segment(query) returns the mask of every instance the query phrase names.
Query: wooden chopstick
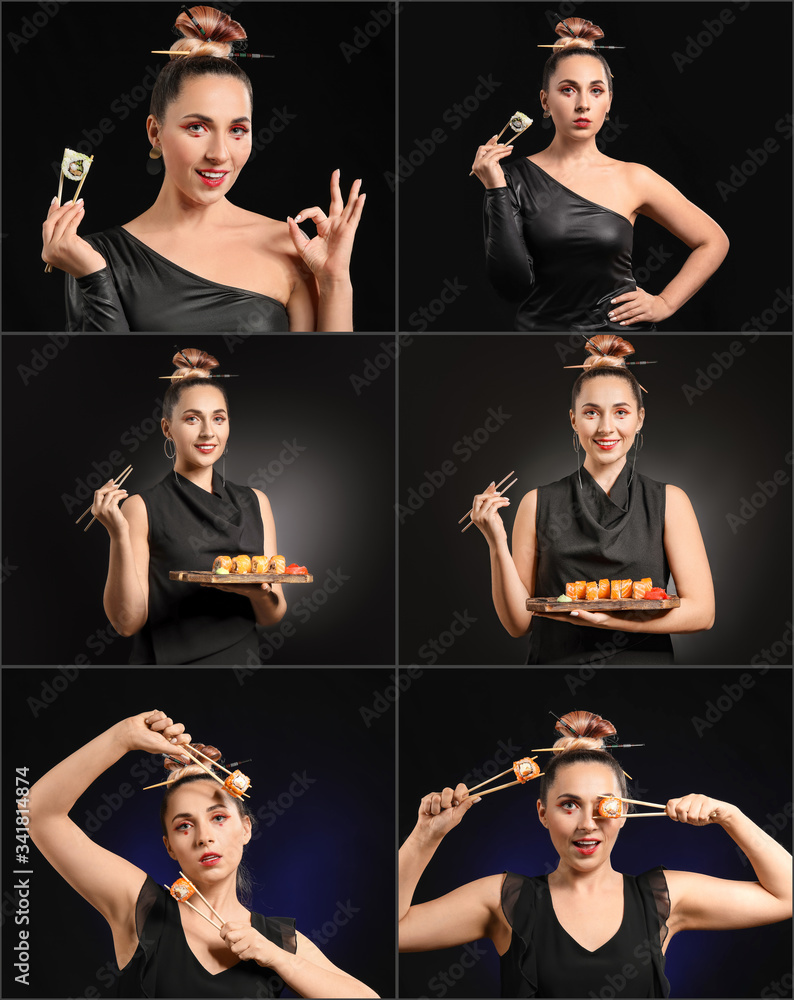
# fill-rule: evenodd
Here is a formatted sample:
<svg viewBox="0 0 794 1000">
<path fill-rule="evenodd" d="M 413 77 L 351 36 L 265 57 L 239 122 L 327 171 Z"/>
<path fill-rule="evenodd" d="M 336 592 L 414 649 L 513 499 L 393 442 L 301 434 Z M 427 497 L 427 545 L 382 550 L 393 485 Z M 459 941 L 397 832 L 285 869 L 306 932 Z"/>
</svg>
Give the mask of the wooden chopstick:
<svg viewBox="0 0 794 1000">
<path fill-rule="evenodd" d="M 647 806 L 653 808 L 666 809 L 666 806 L 663 804 L 631 799 L 627 798 L 623 798 L 616 796 L 612 796 L 620 801 L 635 804 Z"/>
<path fill-rule="evenodd" d="M 180 869 L 180 875 L 192 886 L 195 891 L 210 909 L 215 916 L 223 923 L 225 923 L 224 919 L 201 893 L 195 884 L 187 878 Z"/>
<path fill-rule="evenodd" d="M 131 465 L 114 480 L 114 486 L 119 487 L 126 480 L 132 471 L 133 467 Z M 92 504 L 76 521 L 75 523 L 79 523 L 86 514 L 90 512 Z M 95 515 L 84 529 L 84 532 L 87 531 L 96 519 Z"/>
<path fill-rule="evenodd" d="M 528 782 L 518 779 L 515 781 L 506 783 L 491 789 L 486 789 L 485 791 L 476 793 L 480 797 L 517 784 L 525 784 Z M 538 778 L 543 776 L 546 772 L 542 772 L 535 776 Z"/>
<path fill-rule="evenodd" d="M 495 489 L 498 489 L 501 484 L 514 475 L 514 469 L 500 481 L 500 483 L 496 484 Z M 460 524 L 470 516 L 473 511 L 473 507 L 461 518 L 459 519 L 458 524 Z"/>
<path fill-rule="evenodd" d="M 500 495 L 504 495 L 505 492 L 513 485 L 517 482 L 517 477 L 509 483 L 500 491 Z M 475 523 L 471 521 L 462 529 L 461 533 L 463 533 Z M 473 509 L 470 511 L 468 516 L 472 513 Z M 457 523 L 461 523 L 462 519 Z M 510 475 L 514 475 L 511 472 Z"/>
<path fill-rule="evenodd" d="M 196 912 L 206 920 L 214 927 L 219 930 L 223 929 L 216 924 L 215 924 L 213 920 L 189 902 L 189 900 L 184 899 L 177 902 L 181 902 L 188 906 Z M 164 884 L 164 887 L 170 891 L 170 887 Z M 197 893 L 199 891 L 196 889 Z"/>
</svg>

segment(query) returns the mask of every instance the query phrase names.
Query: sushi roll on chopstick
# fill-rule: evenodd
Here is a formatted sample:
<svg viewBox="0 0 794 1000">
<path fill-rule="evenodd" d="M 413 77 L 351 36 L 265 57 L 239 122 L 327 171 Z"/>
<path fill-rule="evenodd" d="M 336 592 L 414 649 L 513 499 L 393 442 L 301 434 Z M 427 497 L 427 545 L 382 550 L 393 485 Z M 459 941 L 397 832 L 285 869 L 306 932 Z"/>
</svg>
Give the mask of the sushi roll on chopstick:
<svg viewBox="0 0 794 1000">
<path fill-rule="evenodd" d="M 60 170 L 57 203 L 60 208 L 62 202 L 63 182 L 64 178 L 78 182 L 77 190 L 71 200 L 76 202 L 85 179 L 93 161 L 93 154 L 91 157 L 69 148 L 65 148 Z M 45 273 L 51 273 L 52 265 L 48 263 L 45 267 Z"/>
</svg>

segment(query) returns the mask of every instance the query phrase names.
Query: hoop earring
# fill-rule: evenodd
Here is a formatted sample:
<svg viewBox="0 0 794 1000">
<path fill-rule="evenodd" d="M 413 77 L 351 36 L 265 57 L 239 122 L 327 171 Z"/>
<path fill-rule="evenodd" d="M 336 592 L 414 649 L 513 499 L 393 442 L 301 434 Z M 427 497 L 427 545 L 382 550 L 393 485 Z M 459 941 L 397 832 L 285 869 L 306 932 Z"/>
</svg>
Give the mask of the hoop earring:
<svg viewBox="0 0 794 1000">
<path fill-rule="evenodd" d="M 228 452 L 228 443 L 222 457 L 222 484 L 225 488 L 226 483 L 225 476 L 225 458 Z"/>
<path fill-rule="evenodd" d="M 580 449 L 580 440 L 576 431 L 573 431 L 573 438 L 572 443 L 574 451 L 578 454 Z"/>
<path fill-rule="evenodd" d="M 631 475 L 626 488 L 630 487 L 633 480 L 635 471 L 637 454 L 642 449 L 644 441 L 643 435 L 639 433 L 635 435 L 634 450 L 634 455 Z M 639 439 L 639 445 L 638 442 L 638 437 Z"/>
<path fill-rule="evenodd" d="M 176 453 L 176 449 L 175 442 L 170 438 L 165 438 L 163 446 L 166 458 L 173 461 L 175 458 Z M 169 442 L 173 446 L 173 450 L 170 454 L 167 447 Z"/>
<path fill-rule="evenodd" d="M 548 110 L 544 110 L 543 113 L 542 117 L 547 119 L 551 117 L 550 113 Z"/>
</svg>

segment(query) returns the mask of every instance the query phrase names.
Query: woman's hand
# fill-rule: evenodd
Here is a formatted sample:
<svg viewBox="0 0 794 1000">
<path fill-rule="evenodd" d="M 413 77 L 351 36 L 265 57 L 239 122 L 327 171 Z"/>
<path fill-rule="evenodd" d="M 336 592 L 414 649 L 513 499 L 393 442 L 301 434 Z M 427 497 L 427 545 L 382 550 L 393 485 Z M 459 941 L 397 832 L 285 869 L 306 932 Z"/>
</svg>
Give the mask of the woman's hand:
<svg viewBox="0 0 794 1000">
<path fill-rule="evenodd" d="M 77 234 L 77 228 L 86 213 L 82 197 L 77 203 L 68 202 L 62 206 L 57 206 L 57 198 L 53 198 L 43 228 L 43 242 L 42 259 L 49 264 L 78 278 L 102 269 L 106 266 L 106 261 L 99 253 Z"/>
<path fill-rule="evenodd" d="M 304 209 L 294 218 L 288 218 L 289 231 L 296 249 L 319 283 L 321 292 L 325 283 L 331 284 L 348 281 L 350 260 L 355 233 L 361 217 L 366 196 L 360 193 L 361 179 L 355 180 L 350 190 L 348 201 L 344 205 L 340 187 L 340 172 L 337 168 L 332 174 L 330 187 L 331 199 L 328 215 L 318 206 Z M 299 229 L 298 223 L 308 219 L 314 221 L 317 229 L 317 236 L 308 240 Z"/>
<path fill-rule="evenodd" d="M 118 737 L 126 751 L 141 751 L 160 754 L 165 753 L 183 758 L 186 763 L 190 763 L 190 758 L 178 752 L 179 745 L 190 745 L 191 735 L 185 732 L 184 724 L 176 723 L 162 711 L 153 710 L 123 720 L 115 727 Z"/>
<path fill-rule="evenodd" d="M 683 797 L 670 799 L 666 805 L 666 811 L 668 816 L 675 821 L 697 826 L 703 826 L 716 823 L 721 825 L 731 818 L 735 808 L 728 803 L 708 797 L 701 794 L 691 793 Z"/>
<path fill-rule="evenodd" d="M 472 503 L 471 519 L 486 538 L 490 545 L 506 539 L 506 532 L 499 511 L 510 504 L 509 498 L 503 497 L 495 488 L 495 481 L 492 482 L 483 493 L 475 496 Z"/>
<path fill-rule="evenodd" d="M 121 537 L 129 534 L 129 523 L 122 513 L 119 504 L 128 497 L 127 490 L 122 487 L 116 488 L 115 479 L 112 479 L 95 491 L 91 512 L 98 521 L 103 524 L 111 536 Z"/>
<path fill-rule="evenodd" d="M 479 796 L 469 797 L 467 786 L 460 782 L 454 789 L 447 787 L 440 792 L 429 793 L 423 797 L 420 803 L 416 831 L 425 837 L 440 840 L 453 828 L 459 824 L 465 814 L 475 802 L 480 802 Z"/>
<path fill-rule="evenodd" d="M 612 308 L 608 315 L 609 319 L 613 322 L 618 322 L 622 325 L 628 325 L 641 322 L 656 323 L 668 318 L 674 311 L 660 295 L 651 295 L 638 287 L 635 291 L 624 293 L 611 300 Z"/>
<path fill-rule="evenodd" d="M 487 189 L 506 187 L 507 183 L 499 161 L 512 153 L 514 146 L 498 144 L 496 133 L 492 138 L 484 145 L 478 148 L 472 167 L 472 171 L 481 181 Z"/>
<path fill-rule="evenodd" d="M 225 943 L 235 956 L 246 961 L 252 960 L 261 966 L 268 967 L 278 956 L 280 949 L 249 924 L 243 921 L 227 921 L 220 930 L 220 934 Z"/>
<path fill-rule="evenodd" d="M 209 582 L 200 584 L 201 587 L 206 587 L 240 595 L 253 599 L 261 595 L 262 592 L 269 593 L 273 592 L 272 583 L 252 584 L 237 584 L 239 585 Z M 218 577 L 219 581 L 223 579 L 223 574 Z"/>
</svg>

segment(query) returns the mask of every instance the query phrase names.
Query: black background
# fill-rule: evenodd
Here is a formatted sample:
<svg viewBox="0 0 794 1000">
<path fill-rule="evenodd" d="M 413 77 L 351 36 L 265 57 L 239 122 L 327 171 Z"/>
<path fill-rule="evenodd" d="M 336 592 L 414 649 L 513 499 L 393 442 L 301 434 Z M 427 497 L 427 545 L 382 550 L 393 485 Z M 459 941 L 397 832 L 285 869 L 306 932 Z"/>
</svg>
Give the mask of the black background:
<svg viewBox="0 0 794 1000">
<path fill-rule="evenodd" d="M 400 16 L 399 153 L 405 157 L 440 127 L 447 138 L 398 185 L 400 213 L 400 329 L 412 332 L 426 328 L 417 311 L 437 300 L 447 279 L 467 288 L 426 327 L 431 331 L 512 330 L 515 307 L 497 297 L 485 278 L 481 219 L 483 188 L 477 177 L 467 177 L 478 145 L 500 130 L 517 109 L 535 120 L 528 132 L 516 139 L 514 156 L 526 156 L 548 147 L 554 133 L 550 121 L 543 119 L 539 98 L 543 66 L 550 51 L 535 45 L 555 42 L 551 12 L 588 18 L 604 29 L 604 44 L 626 46 L 622 51 L 603 51 L 615 79 L 611 118 L 624 130 L 601 149 L 612 158 L 643 163 L 666 179 L 723 227 L 731 242 L 730 254 L 705 287 L 660 327 L 664 332 L 739 330 L 773 304 L 779 290 L 791 292 L 791 11 L 788 3 L 652 3 L 545 4 L 518 2 L 408 3 Z M 685 245 L 649 219 L 640 217 L 636 222 L 633 264 L 639 286 L 656 295 L 677 273 L 689 252 Z M 716 187 L 769 138 L 776 140 L 778 150 L 725 201 Z M 680 72 L 672 58 L 677 51 L 685 58 L 689 37 L 706 31 L 702 22 L 718 20 L 723 9 L 735 18 Z M 501 84 L 463 121 L 453 110 L 475 92 L 479 75 Z M 649 275 L 643 269 L 657 266 L 650 252 L 659 247 L 673 256 Z M 790 304 L 767 329 L 790 330 Z M 786 39 L 782 49 L 761 40 Z"/>
<path fill-rule="evenodd" d="M 230 438 L 225 472 L 230 481 L 262 489 L 272 502 L 279 546 L 288 561 L 307 565 L 315 583 L 285 586 L 289 610 L 284 620 L 296 628 L 277 650 L 266 644 L 263 663 L 394 664 L 394 409 L 393 376 L 386 374 L 357 394 L 349 379 L 380 351 L 382 338 L 315 336 L 201 337 L 198 346 L 218 358 L 221 372 L 239 376 L 222 382 L 230 397 Z M 108 551 L 108 533 L 97 521 L 86 533 L 74 522 L 93 499 L 76 499 L 77 485 L 95 474 L 93 490 L 131 463 L 134 469 L 125 487 L 132 494 L 157 483 L 172 467 L 163 452 L 159 402 L 169 382 L 156 378 L 173 372 L 174 337 L 87 335 L 70 338 L 59 352 L 48 337 L 4 335 L 4 554 L 14 568 L 3 585 L 4 663 L 127 664 L 133 640 L 101 638 L 108 625 L 102 606 Z M 123 456 L 109 474 L 103 465 L 114 450 Z M 31 364 L 55 353 L 40 373 L 32 373 Z M 134 426 L 150 432 L 142 444 L 130 431 Z M 315 611 L 302 602 L 320 590 Z M 284 443 L 304 449 L 294 459 Z M 284 450 L 290 464 L 272 465 Z M 331 575 L 339 571 L 348 578 L 339 586 Z M 265 636 L 279 636 L 278 626 L 265 631 Z M 260 468 L 273 480 L 258 479 Z"/>
<path fill-rule="evenodd" d="M 791 671 L 681 669 L 630 671 L 605 668 L 596 671 L 571 669 L 424 671 L 410 684 L 400 699 L 400 842 L 412 831 L 421 796 L 462 780 L 479 768 L 492 777 L 534 747 L 549 747 L 557 737 L 549 710 L 560 716 L 575 709 L 592 711 L 612 721 L 623 741 L 646 745 L 614 754 L 633 779 L 629 797 L 660 803 L 694 791 L 734 804 L 791 851 L 791 738 L 787 711 L 791 701 Z M 425 871 L 414 898 L 416 902 L 427 901 L 478 878 L 509 870 L 528 875 L 548 874 L 559 860 L 536 814 L 537 784 L 510 788 L 482 799 L 446 837 Z M 666 970 L 674 997 L 754 997 L 790 994 L 791 924 L 785 923 L 733 932 L 688 932 L 675 936 L 668 949 Z M 658 865 L 741 881 L 754 880 L 753 872 L 722 829 L 689 827 L 658 817 L 624 824 L 611 859 L 614 869 L 635 875 Z M 463 948 L 401 956 L 401 996 L 497 997 L 498 959 L 488 940 L 476 945 L 486 953 L 461 977 Z M 437 977 L 440 971 L 459 981 L 443 995 Z M 499 755 L 500 743 L 515 749 L 515 756 Z M 785 984 L 773 994 L 772 981 Z M 550 755 L 542 753 L 537 762 L 543 765 Z M 509 774 L 492 785 L 512 780 Z"/>
<path fill-rule="evenodd" d="M 8 146 L 19 147 L 12 134 L 25 131 L 24 163 L 4 175 L 4 276 L 6 291 L 2 329 L 16 331 L 63 330 L 63 274 L 44 275 L 41 260 L 41 224 L 58 186 L 58 166 L 64 146 L 95 154 L 95 161 L 81 193 L 87 208 L 81 231 L 88 235 L 131 220 L 153 204 L 162 180 L 147 173 L 149 143 L 145 131 L 153 76 L 147 67 L 161 68 L 168 57 L 149 54 L 152 49 L 167 49 L 176 40 L 170 29 L 179 12 L 179 3 L 133 3 L 122 6 L 72 1 L 58 10 L 25 44 L 8 40 L 11 33 L 19 35 L 27 17 L 33 29 L 46 18 L 38 3 L 3 3 L 4 119 Z M 350 269 L 356 293 L 354 316 L 356 330 L 394 330 L 394 197 L 382 177 L 394 162 L 394 20 L 372 37 L 364 32 L 370 8 L 356 3 L 240 3 L 225 5 L 248 33 L 249 51 L 276 55 L 274 59 L 239 61 L 254 85 L 253 140 L 283 108 L 296 117 L 250 161 L 230 195 L 233 204 L 281 220 L 317 203 L 327 210 L 331 172 L 340 167 L 343 192 L 360 176 L 368 197 Z M 149 89 L 134 110 L 121 103 L 122 96 L 148 83 Z M 345 47 L 358 38 L 370 42 L 356 54 Z M 114 130 L 103 136 L 98 123 L 109 118 Z M 83 132 L 97 133 L 87 147 Z"/>
<path fill-rule="evenodd" d="M 508 494 L 512 504 L 503 514 L 510 540 L 515 509 L 527 491 L 570 475 L 576 469 L 569 415 L 571 389 L 579 373 L 562 367 L 583 363 L 581 335 L 487 336 L 457 338 L 443 336 L 415 338 L 400 357 L 400 413 L 422 411 L 423 420 L 401 420 L 399 503 L 407 507 L 413 490 L 429 493 L 427 473 L 436 474 L 446 460 L 457 469 L 415 512 L 400 510 L 400 663 L 434 664 L 436 654 L 425 645 L 448 630 L 456 612 L 478 619 L 437 659 L 440 664 L 524 664 L 529 641 L 510 639 L 493 610 L 487 545 L 476 527 L 461 535 L 457 521 L 470 507 L 473 496 L 514 469 L 519 478 Z M 638 360 L 659 362 L 631 369 L 648 391 L 642 447 L 636 471 L 684 489 L 694 506 L 710 562 L 716 596 L 716 623 L 709 632 L 672 636 L 677 663 L 695 664 L 791 662 L 791 340 L 785 336 L 694 337 L 642 334 L 632 338 Z M 771 499 L 765 498 L 745 524 L 731 528 L 726 515 L 740 515 L 743 498 L 751 498 L 779 470 L 788 478 Z M 454 446 L 482 426 L 490 408 L 510 415 L 501 427 L 465 461 L 465 445 Z M 698 369 L 707 377 L 712 365 L 716 379 L 689 403 L 681 387 L 688 384 L 697 392 Z M 752 660 L 777 641 L 784 641 L 782 660 Z M 411 568 L 427 566 L 435 583 L 429 585 Z M 729 367 L 720 367 L 715 355 L 733 360 Z M 733 342 L 744 351 L 738 358 L 729 353 Z"/>
<path fill-rule="evenodd" d="M 373 719 L 359 712 L 393 682 L 394 669 L 339 671 L 294 669 L 247 672 L 214 669 L 36 670 L 3 670 L 6 856 L 3 874 L 6 891 L 11 887 L 14 768 L 27 766 L 32 781 L 114 723 L 133 714 L 159 708 L 184 724 L 195 741 L 216 744 L 228 762 L 252 758 L 240 767 L 252 780 L 250 808 L 260 818 L 258 828 L 244 858 L 256 881 L 253 908 L 266 915 L 295 916 L 297 929 L 314 940 L 332 961 L 385 996 L 394 995 L 393 896 L 394 848 L 394 711 Z M 32 975 L 28 989 L 13 982 L 11 947 L 17 940 L 17 926 L 5 925 L 5 996 L 72 997 L 115 995 L 96 974 L 113 956 L 112 938 L 104 920 L 61 879 L 32 846 L 30 925 Z M 141 789 L 166 777 L 162 767 L 155 773 L 156 756 L 132 751 L 101 776 L 76 803 L 71 815 L 103 847 L 131 861 L 161 883 L 171 884 L 179 873 L 163 847 L 159 816 L 161 791 Z M 315 936 L 348 901 L 357 910 L 328 932 L 326 944 Z"/>
</svg>

